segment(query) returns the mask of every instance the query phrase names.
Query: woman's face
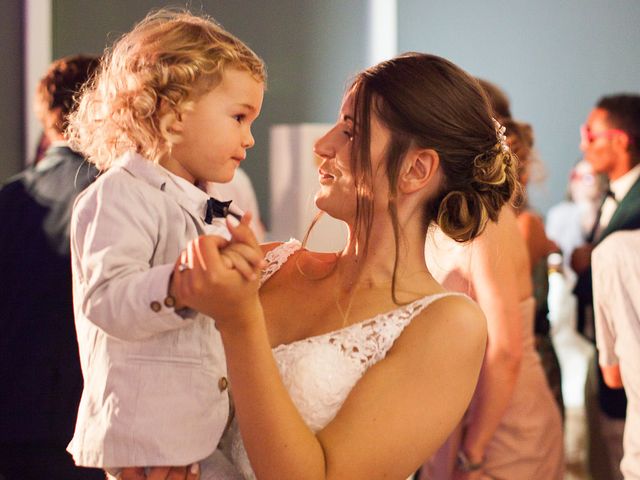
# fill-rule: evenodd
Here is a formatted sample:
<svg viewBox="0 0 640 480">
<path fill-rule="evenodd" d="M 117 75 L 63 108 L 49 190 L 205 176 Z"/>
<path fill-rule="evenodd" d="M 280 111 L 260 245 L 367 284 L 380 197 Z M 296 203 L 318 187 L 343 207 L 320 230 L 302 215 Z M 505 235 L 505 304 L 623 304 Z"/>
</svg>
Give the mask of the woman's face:
<svg viewBox="0 0 640 480">
<path fill-rule="evenodd" d="M 354 93 L 350 91 L 343 100 L 338 120 L 332 128 L 314 144 L 314 153 L 320 158 L 319 173 L 320 188 L 315 197 L 315 202 L 318 208 L 335 218 L 351 223 L 355 217 L 357 199 L 353 172 L 351 170 L 351 151 L 354 138 L 358 135 L 359 127 L 354 124 Z M 386 148 L 390 138 L 389 132 L 381 123 L 372 111 L 370 133 L 371 137 L 370 150 L 371 165 L 373 174 L 372 192 L 374 196 L 374 206 L 378 197 L 388 201 L 388 185 L 383 161 Z"/>
</svg>

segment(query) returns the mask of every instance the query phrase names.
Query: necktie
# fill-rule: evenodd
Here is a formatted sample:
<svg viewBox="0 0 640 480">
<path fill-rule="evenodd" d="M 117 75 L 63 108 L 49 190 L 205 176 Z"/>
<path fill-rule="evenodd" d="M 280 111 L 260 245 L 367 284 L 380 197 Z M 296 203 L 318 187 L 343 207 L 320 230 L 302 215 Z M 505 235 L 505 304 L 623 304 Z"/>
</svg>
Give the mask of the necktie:
<svg viewBox="0 0 640 480">
<path fill-rule="evenodd" d="M 592 229 L 587 238 L 587 243 L 593 243 L 600 227 L 600 220 L 602 213 L 603 207 L 608 198 L 610 197 L 617 203 L 618 203 L 615 197 L 615 195 L 611 190 L 607 190 L 602 201 L 598 210 L 596 216 Z"/>
<path fill-rule="evenodd" d="M 220 201 L 212 197 L 207 200 L 206 212 L 204 222 L 211 225 L 213 218 L 222 218 L 231 215 L 235 218 L 239 220 L 241 219 L 241 216 L 229 210 L 229 207 L 232 202 L 230 201 Z"/>
</svg>

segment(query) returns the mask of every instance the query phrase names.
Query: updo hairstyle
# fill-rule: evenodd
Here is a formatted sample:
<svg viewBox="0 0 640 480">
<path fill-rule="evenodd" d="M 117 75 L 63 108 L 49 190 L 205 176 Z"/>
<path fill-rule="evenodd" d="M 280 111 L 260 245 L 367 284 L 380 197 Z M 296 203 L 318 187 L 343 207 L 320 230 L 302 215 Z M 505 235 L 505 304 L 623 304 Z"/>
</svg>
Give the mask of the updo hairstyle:
<svg viewBox="0 0 640 480">
<path fill-rule="evenodd" d="M 258 81 L 266 81 L 266 73 L 263 61 L 241 41 L 225 30 L 212 19 L 193 15 L 187 12 L 163 9 L 149 15 L 115 43 L 111 49 L 105 52 L 98 74 L 81 96 L 77 110 L 71 115 L 68 135 L 72 146 L 83 154 L 101 170 L 107 169 L 115 159 L 128 150 L 133 150 L 150 160 L 157 162 L 180 137 L 170 130 L 170 126 L 192 107 L 196 99 L 220 83 L 225 68 L 232 67 L 247 71 Z"/>
<path fill-rule="evenodd" d="M 402 161 L 410 147 L 434 149 L 438 154 L 444 179 L 437 194 L 424 205 L 425 233 L 429 224 L 435 221 L 445 234 L 459 242 L 470 241 L 481 233 L 489 220 L 496 221 L 502 207 L 512 196 L 517 186 L 516 160 L 507 146 L 500 127 L 491 116 L 486 97 L 477 80 L 449 61 L 437 56 L 418 53 L 408 53 L 372 67 L 356 76 L 352 87 L 355 99 L 355 122 L 358 130 L 353 142 L 352 164 L 357 190 L 356 228 L 369 232 L 372 220 L 370 142 L 371 109 L 390 131 L 391 137 L 386 156 L 386 168 L 390 191 L 389 209 L 396 233 L 396 246 L 399 233 L 396 210 L 397 182 Z"/>
</svg>

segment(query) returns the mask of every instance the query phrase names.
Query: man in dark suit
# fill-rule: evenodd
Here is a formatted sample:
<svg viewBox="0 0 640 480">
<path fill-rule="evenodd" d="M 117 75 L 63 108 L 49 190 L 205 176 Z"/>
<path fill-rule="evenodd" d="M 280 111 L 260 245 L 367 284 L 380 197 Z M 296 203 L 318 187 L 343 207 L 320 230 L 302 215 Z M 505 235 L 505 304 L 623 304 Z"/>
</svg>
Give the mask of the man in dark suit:
<svg viewBox="0 0 640 480">
<path fill-rule="evenodd" d="M 72 206 L 76 196 L 97 177 L 97 172 L 65 143 L 64 129 L 73 103 L 73 96 L 92 74 L 98 62 L 96 57 L 74 56 L 55 61 L 40 82 L 36 94 L 37 113 L 43 125 L 45 138 L 50 144 L 43 157 L 34 165 L 7 181 L 0 191 L 0 273 L 3 279 L 0 299 L 0 479 L 103 479 L 105 475 L 98 470 L 77 469 L 65 448 L 72 436 L 82 384 L 72 306 L 69 230 Z"/>
<path fill-rule="evenodd" d="M 578 301 L 578 328 L 589 340 L 594 341 L 593 303 L 591 272 L 591 250 L 612 232 L 640 228 L 640 95 L 621 95 L 603 97 L 589 115 L 586 123 L 581 127 L 581 147 L 587 160 L 597 173 L 605 174 L 609 180 L 609 191 L 602 204 L 589 239 L 589 243 L 574 250 L 570 264 L 579 276 L 574 292 Z M 626 401 L 623 390 L 609 389 L 604 382 L 599 368 L 594 364 L 590 373 L 597 377 L 597 392 L 602 428 L 606 429 L 608 425 L 621 434 L 621 427 L 615 426 L 625 419 Z M 610 445 L 612 469 L 618 473 L 621 452 L 621 445 Z M 615 478 L 602 471 L 592 472 L 594 478 Z M 592 451 L 598 448 L 595 433 L 592 437 Z M 594 465 L 592 469 L 601 469 Z"/>
</svg>

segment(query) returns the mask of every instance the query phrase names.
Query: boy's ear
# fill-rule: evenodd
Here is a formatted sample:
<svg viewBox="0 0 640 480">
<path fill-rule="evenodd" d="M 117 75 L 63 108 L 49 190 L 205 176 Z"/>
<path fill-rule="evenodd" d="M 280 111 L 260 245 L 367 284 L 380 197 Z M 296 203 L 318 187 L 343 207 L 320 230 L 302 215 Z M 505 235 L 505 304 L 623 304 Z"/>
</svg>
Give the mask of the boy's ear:
<svg viewBox="0 0 640 480">
<path fill-rule="evenodd" d="M 398 190 L 403 193 L 408 194 L 413 193 L 425 187 L 434 177 L 439 167 L 439 155 L 434 149 L 413 149 L 408 152 L 398 180 Z"/>
<path fill-rule="evenodd" d="M 176 115 L 172 115 L 167 117 L 167 121 L 166 128 L 168 132 L 173 133 L 182 133 L 184 130 L 184 124 L 182 120 L 182 116 Z"/>
<path fill-rule="evenodd" d="M 161 99 L 158 109 L 157 114 L 160 121 L 160 130 L 170 135 L 180 135 L 184 130 L 183 115 L 175 111 L 171 111 L 170 107 L 167 104 L 165 99 Z"/>
</svg>

